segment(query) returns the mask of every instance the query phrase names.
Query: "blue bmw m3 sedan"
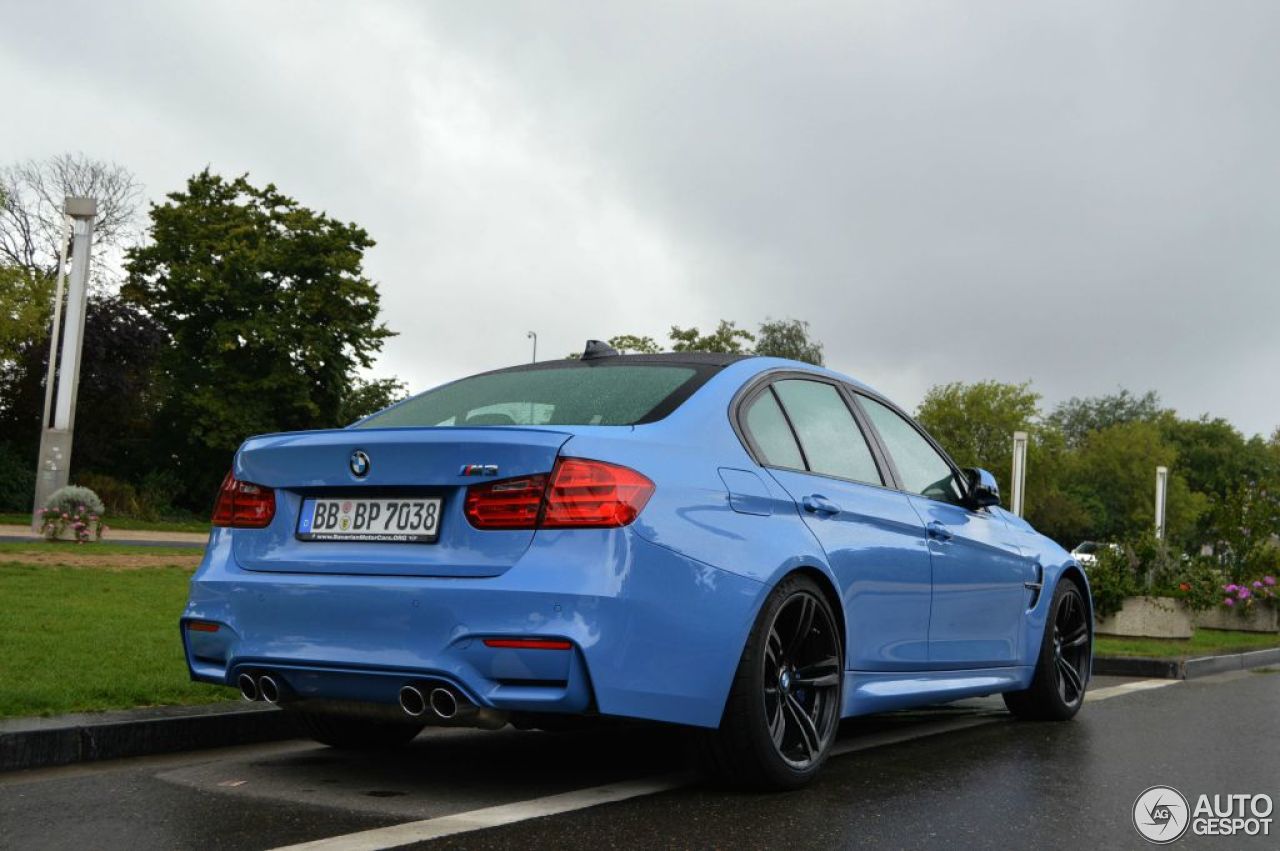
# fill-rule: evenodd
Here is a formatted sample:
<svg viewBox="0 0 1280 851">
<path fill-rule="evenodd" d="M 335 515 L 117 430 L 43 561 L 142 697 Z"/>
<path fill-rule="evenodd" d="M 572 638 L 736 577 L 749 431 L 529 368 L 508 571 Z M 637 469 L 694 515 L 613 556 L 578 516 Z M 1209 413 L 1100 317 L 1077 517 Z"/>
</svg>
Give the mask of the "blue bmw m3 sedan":
<svg viewBox="0 0 1280 851">
<path fill-rule="evenodd" d="M 1093 618 L 1085 574 L 1067 552 L 1000 506 L 995 478 L 983 470 L 958 468 L 927 432 L 867 385 L 828 370 L 781 359 L 711 354 L 621 355 L 593 341 L 581 359 L 536 363 L 472 376 L 410 398 L 346 428 L 255 437 L 243 443 L 218 494 L 210 540 L 180 625 L 192 678 L 239 688 L 245 699 L 270 701 L 294 713 L 309 735 L 334 747 L 385 747 L 410 740 L 426 725 L 553 727 L 584 718 L 640 719 L 695 727 L 708 769 L 728 780 L 761 788 L 799 787 L 822 766 L 841 718 L 1000 692 L 1015 716 L 1043 720 L 1069 720 L 1081 706 L 1090 674 Z"/>
</svg>

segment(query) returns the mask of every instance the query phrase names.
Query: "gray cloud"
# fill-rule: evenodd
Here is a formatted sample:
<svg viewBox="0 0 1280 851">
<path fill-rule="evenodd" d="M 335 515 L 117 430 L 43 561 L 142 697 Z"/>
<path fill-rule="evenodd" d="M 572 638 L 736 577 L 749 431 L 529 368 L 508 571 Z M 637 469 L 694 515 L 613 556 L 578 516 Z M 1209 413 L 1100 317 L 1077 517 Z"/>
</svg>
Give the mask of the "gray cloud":
<svg viewBox="0 0 1280 851">
<path fill-rule="evenodd" d="M 1279 289 L 1271 281 L 1280 256 L 1277 157 L 1280 8 L 1270 3 L 898 3 L 646 4 L 287 4 L 16 6 L 0 31 L 0 72 L 13 112 L 0 128 L 0 160 L 78 149 L 132 167 L 157 197 L 203 165 L 271 180 L 304 202 L 365 225 L 379 242 L 368 267 L 382 285 L 389 324 L 401 332 L 379 365 L 421 386 L 527 356 L 526 329 L 538 330 L 543 353 L 566 353 L 586 338 L 630 331 L 663 336 L 667 325 L 794 316 L 810 319 L 832 363 L 912 405 L 932 382 L 986 378 L 1033 381 L 1049 400 L 1128 387 L 1157 389 L 1185 414 L 1224 414 L 1252 433 L 1280 424 Z"/>
</svg>

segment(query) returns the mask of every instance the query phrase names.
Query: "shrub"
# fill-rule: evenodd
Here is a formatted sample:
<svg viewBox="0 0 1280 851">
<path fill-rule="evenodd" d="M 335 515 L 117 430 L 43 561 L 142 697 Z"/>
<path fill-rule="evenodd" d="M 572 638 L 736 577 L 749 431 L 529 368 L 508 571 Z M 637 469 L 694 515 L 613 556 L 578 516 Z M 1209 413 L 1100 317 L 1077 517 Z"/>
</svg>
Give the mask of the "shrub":
<svg viewBox="0 0 1280 851">
<path fill-rule="evenodd" d="M 138 513 L 139 499 L 137 491 L 133 485 L 108 475 L 96 473 L 84 473 L 76 477 L 78 484 L 97 493 L 104 505 L 104 513 L 125 516 L 134 516 Z"/>
<path fill-rule="evenodd" d="M 105 510 L 101 499 L 90 489 L 78 486 L 66 486 L 54 492 L 39 511 L 42 517 L 41 533 L 50 540 L 56 540 L 69 528 L 73 530 L 77 543 L 84 543 L 91 539 L 98 540 L 107 529 L 101 518 Z"/>
<path fill-rule="evenodd" d="M 0 511 L 25 512 L 31 510 L 35 484 L 34 455 L 29 459 L 23 458 L 22 454 L 5 444 L 0 444 Z"/>
<path fill-rule="evenodd" d="M 1130 556 L 1125 546 L 1117 550 L 1107 546 L 1098 548 L 1094 563 L 1087 566 L 1086 570 L 1096 618 L 1108 617 L 1121 609 L 1124 598 L 1138 594 L 1141 586 L 1134 570 Z"/>
</svg>

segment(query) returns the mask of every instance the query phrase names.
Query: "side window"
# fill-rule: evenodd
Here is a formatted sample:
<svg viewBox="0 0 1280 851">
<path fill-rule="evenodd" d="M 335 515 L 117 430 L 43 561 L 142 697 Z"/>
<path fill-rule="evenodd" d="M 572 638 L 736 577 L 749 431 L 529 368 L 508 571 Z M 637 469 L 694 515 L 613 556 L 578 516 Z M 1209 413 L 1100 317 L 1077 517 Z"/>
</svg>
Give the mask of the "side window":
<svg viewBox="0 0 1280 851">
<path fill-rule="evenodd" d="M 879 485 L 883 483 L 870 449 L 851 412 L 837 389 L 828 383 L 798 379 L 788 379 L 775 382 L 773 386 L 794 427 L 809 467 L 812 472 Z"/>
<path fill-rule="evenodd" d="M 791 430 L 772 392 L 767 388 L 748 404 L 744 416 L 744 427 L 762 456 L 761 460 L 767 465 L 804 470 L 805 466 Z"/>
<path fill-rule="evenodd" d="M 885 444 L 885 448 L 892 457 L 905 490 L 934 499 L 957 503 L 962 501 L 963 491 L 950 465 L 919 432 L 914 426 L 896 412 L 871 398 L 860 396 L 860 402 Z"/>
</svg>

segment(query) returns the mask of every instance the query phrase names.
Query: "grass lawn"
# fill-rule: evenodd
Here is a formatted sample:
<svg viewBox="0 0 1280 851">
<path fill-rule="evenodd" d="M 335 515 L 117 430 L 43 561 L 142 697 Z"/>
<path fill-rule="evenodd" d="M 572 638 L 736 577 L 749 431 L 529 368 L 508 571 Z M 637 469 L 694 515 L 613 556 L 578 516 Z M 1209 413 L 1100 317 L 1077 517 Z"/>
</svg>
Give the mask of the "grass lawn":
<svg viewBox="0 0 1280 851">
<path fill-rule="evenodd" d="M 189 519 L 179 520 L 145 520 L 116 516 L 108 516 L 104 519 L 108 527 L 123 530 L 208 533 L 211 524 L 206 520 Z M 0 524 L 28 526 L 32 517 L 25 513 L 0 513 Z"/>
<path fill-rule="evenodd" d="M 177 622 L 185 603 L 193 551 L 149 547 L 4 544 L 0 554 L 0 716 L 42 715 L 156 705 L 202 703 L 235 698 L 232 690 L 189 682 Z M 52 549 L 82 558 L 84 553 L 105 553 L 109 547 L 111 567 L 22 563 L 23 558 L 37 559 Z M 163 564 L 167 555 L 183 566 Z M 128 559 L 136 556 L 140 566 L 129 566 Z"/>
<path fill-rule="evenodd" d="M 1174 639 L 1128 638 L 1109 636 L 1098 636 L 1095 641 L 1095 654 L 1101 656 L 1124 656 L 1174 658 L 1192 658 L 1214 655 L 1245 652 L 1280 646 L 1280 634 L 1211 630 L 1198 628 L 1191 639 L 1182 640 Z"/>
</svg>

